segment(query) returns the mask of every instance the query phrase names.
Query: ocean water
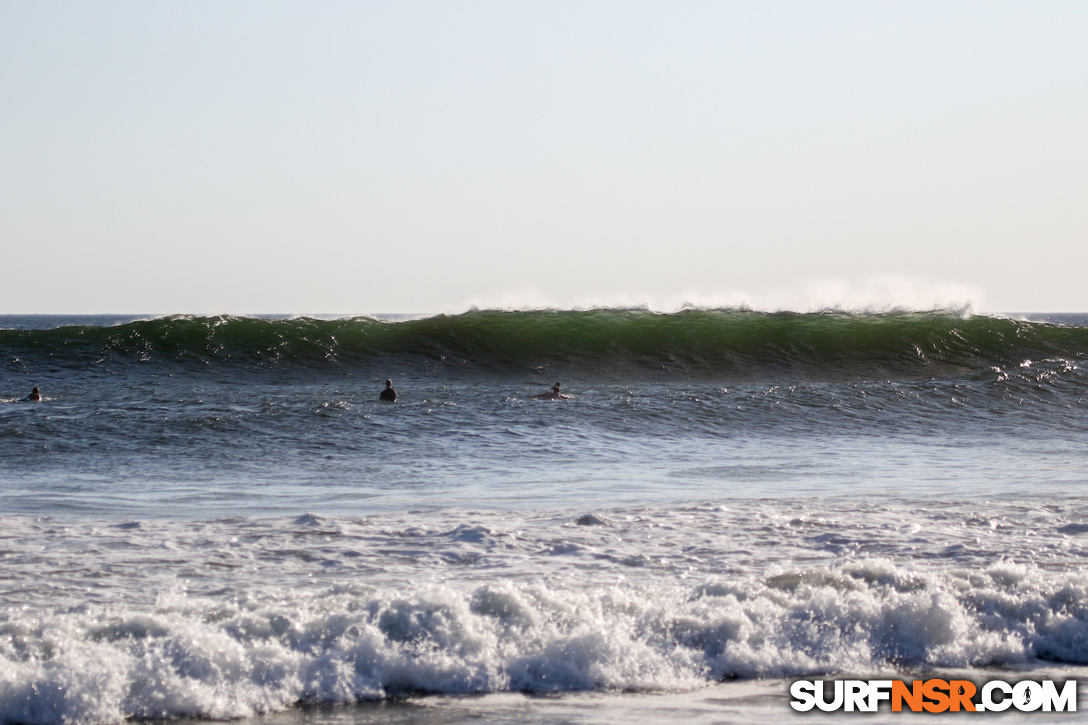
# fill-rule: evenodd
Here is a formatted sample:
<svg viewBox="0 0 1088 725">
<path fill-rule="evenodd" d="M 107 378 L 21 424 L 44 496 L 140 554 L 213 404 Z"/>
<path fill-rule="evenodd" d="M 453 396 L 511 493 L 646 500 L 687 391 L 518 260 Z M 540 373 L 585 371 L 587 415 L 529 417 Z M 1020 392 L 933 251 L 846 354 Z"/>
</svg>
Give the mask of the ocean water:
<svg viewBox="0 0 1088 725">
<path fill-rule="evenodd" d="M 0 723 L 116 723 L 128 719 L 250 720 L 254 723 L 647 723 L 676 718 L 705 723 L 858 718 L 793 714 L 787 684 L 798 677 L 915 677 L 949 673 L 970 679 L 1088 678 L 1088 316 L 982 316 L 945 312 L 799 314 L 724 310 L 480 311 L 448 316 L 344 319 L 200 317 L 0 317 Z M 1003 721 L 1075 721 L 1079 714 L 1003 716 Z M 558 380 L 570 400 L 535 399 Z M 395 381 L 396 403 L 377 400 L 386 377 Z M 867 723 L 919 717 L 883 712 Z M 42 402 L 22 400 L 37 385 Z"/>
</svg>

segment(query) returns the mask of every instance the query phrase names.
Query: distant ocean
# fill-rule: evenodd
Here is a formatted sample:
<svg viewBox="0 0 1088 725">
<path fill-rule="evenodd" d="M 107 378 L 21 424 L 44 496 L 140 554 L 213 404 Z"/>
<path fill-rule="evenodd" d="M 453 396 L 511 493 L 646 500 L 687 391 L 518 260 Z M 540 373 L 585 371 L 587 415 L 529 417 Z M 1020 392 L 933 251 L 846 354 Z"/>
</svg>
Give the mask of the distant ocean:
<svg viewBox="0 0 1088 725">
<path fill-rule="evenodd" d="M 789 313 L 695 309 L 665 314 L 636 309 L 471 312 L 423 317 L 370 318 L 0 316 L 0 722 L 84 724 L 166 719 L 253 719 L 252 723 L 540 723 L 826 721 L 905 722 L 916 714 L 801 716 L 789 708 L 789 683 L 796 678 L 911 678 L 952 673 L 965 679 L 1088 679 L 1088 315 L 981 316 L 951 312 Z M 1004 715 L 1001 722 L 1073 722 L 1081 714 Z M 558 381 L 571 400 L 536 400 Z M 392 404 L 377 399 L 388 377 L 400 397 Z M 37 386 L 42 402 L 23 400 Z"/>
</svg>

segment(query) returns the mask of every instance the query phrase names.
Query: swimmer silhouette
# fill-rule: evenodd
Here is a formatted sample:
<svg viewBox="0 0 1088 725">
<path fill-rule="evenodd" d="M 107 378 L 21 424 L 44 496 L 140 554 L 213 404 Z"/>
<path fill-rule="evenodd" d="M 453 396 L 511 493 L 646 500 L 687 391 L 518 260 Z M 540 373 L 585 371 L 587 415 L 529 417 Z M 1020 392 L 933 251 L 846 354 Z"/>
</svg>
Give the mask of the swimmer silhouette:
<svg viewBox="0 0 1088 725">
<path fill-rule="evenodd" d="M 561 384 L 558 382 L 552 387 L 550 392 L 540 394 L 533 396 L 534 399 L 549 400 L 553 400 L 572 399 L 572 396 L 565 394 L 561 392 Z"/>
<path fill-rule="evenodd" d="M 385 389 L 381 391 L 379 398 L 383 401 L 394 402 L 397 398 L 397 394 L 393 388 L 391 379 L 387 379 L 385 382 Z"/>
<path fill-rule="evenodd" d="M 34 387 L 30 394 L 25 398 L 26 401 L 35 402 L 41 402 L 41 396 L 38 387 Z"/>
</svg>

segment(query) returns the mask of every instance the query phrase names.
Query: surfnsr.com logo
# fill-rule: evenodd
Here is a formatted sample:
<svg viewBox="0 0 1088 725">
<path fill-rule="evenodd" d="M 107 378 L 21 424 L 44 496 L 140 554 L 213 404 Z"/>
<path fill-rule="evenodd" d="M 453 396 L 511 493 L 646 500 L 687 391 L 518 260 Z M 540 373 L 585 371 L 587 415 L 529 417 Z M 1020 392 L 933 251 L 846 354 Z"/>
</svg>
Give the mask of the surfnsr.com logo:
<svg viewBox="0 0 1088 725">
<path fill-rule="evenodd" d="M 1023 712 L 1075 712 L 1077 708 L 1077 684 L 1075 680 L 1067 680 L 1060 686 L 1052 680 L 1009 682 L 993 679 L 979 687 L 969 680 L 913 680 L 910 685 L 899 680 L 797 680 L 790 686 L 791 706 L 794 710 L 805 712 L 815 709 L 823 711 L 876 712 L 882 703 L 888 703 L 892 712 L 908 711 L 937 713 L 948 712 L 1001 712 L 1010 708 Z"/>
</svg>

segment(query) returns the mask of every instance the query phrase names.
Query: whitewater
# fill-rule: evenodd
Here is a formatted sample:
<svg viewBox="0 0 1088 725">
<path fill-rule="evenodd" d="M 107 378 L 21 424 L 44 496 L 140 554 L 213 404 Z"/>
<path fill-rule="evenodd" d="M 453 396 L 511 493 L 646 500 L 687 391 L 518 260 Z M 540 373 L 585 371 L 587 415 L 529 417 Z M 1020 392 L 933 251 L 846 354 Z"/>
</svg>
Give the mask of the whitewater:
<svg viewBox="0 0 1088 725">
<path fill-rule="evenodd" d="M 1088 680 L 1088 316 L 982 316 L 950 311 L 770 313 L 733 309 L 658 313 L 639 309 L 472 311 L 419 318 L 101 317 L 0 317 L 0 723 L 93 723 L 139 720 L 251 718 L 253 723 L 655 722 L 672 717 L 707 723 L 800 720 L 787 703 L 792 679 L 846 677 Z M 1077 721 L 1079 713 L 1003 715 L 1005 721 Z M 535 399 L 558 380 L 572 400 Z M 890 723 L 912 715 L 824 716 Z M 378 401 L 385 378 L 394 379 L 396 403 Z M 37 386 L 43 402 L 23 400 Z"/>
</svg>

